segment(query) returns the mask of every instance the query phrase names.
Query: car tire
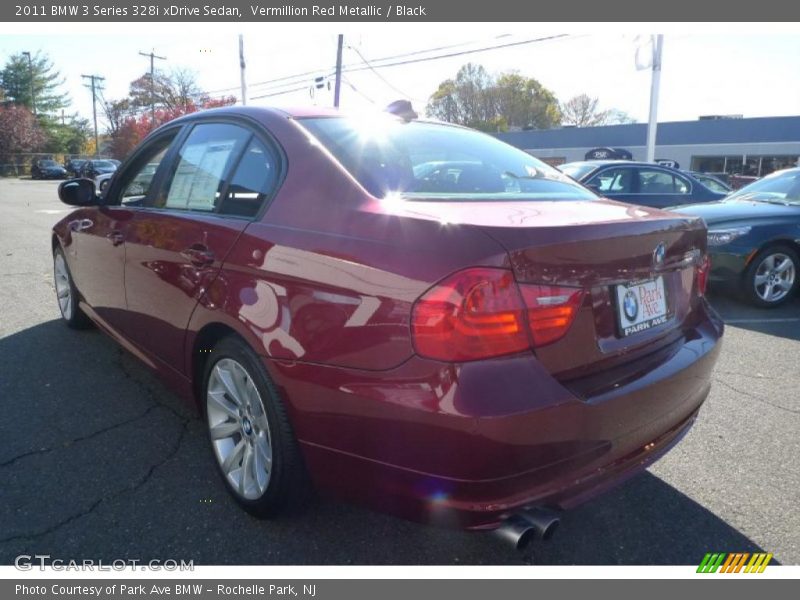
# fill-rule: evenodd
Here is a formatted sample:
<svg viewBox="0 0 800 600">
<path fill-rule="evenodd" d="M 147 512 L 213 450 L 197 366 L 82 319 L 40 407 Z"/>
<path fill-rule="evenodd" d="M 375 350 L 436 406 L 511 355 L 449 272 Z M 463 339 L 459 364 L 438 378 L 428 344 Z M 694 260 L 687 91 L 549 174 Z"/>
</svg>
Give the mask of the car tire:
<svg viewBox="0 0 800 600">
<path fill-rule="evenodd" d="M 743 293 L 746 300 L 759 307 L 772 308 L 779 306 L 791 298 L 798 286 L 798 269 L 800 269 L 800 260 L 796 251 L 788 245 L 780 244 L 767 247 L 758 252 L 750 262 L 743 276 Z"/>
<path fill-rule="evenodd" d="M 81 309 L 78 302 L 80 296 L 72 278 L 63 249 L 59 245 L 53 252 L 54 268 L 54 281 L 58 305 L 63 319 L 68 326 L 74 329 L 85 329 L 91 327 L 92 322 Z"/>
<path fill-rule="evenodd" d="M 218 470 L 230 494 L 249 513 L 260 518 L 267 518 L 302 508 L 310 496 L 310 486 L 301 453 L 284 405 L 261 360 L 247 344 L 235 335 L 224 338 L 215 345 L 205 365 L 201 399 L 211 447 Z"/>
<path fill-rule="evenodd" d="M 99 191 L 103 194 L 108 186 L 109 180 L 104 180 L 100 183 L 99 187 Z"/>
</svg>

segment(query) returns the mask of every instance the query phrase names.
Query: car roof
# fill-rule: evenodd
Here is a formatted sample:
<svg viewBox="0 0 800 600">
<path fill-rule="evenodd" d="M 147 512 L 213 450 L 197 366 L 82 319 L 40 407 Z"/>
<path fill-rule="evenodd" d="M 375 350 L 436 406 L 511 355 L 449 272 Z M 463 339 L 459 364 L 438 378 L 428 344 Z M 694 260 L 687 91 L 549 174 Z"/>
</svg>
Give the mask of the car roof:
<svg viewBox="0 0 800 600">
<path fill-rule="evenodd" d="M 619 159 L 604 159 L 602 160 L 593 160 L 575 161 L 563 164 L 558 166 L 563 166 L 567 165 L 574 166 L 584 166 L 582 165 L 598 167 L 609 165 L 624 165 L 635 166 L 658 167 L 670 170 L 677 170 L 677 169 L 656 163 L 651 163 L 644 161 L 638 161 Z"/>
<path fill-rule="evenodd" d="M 296 119 L 312 118 L 349 117 L 363 117 L 364 112 L 343 110 L 327 107 L 304 106 L 294 107 L 241 106 L 237 105 L 203 110 L 185 115 L 163 125 L 167 125 L 206 118 L 210 116 L 245 116 L 260 120 L 268 116 Z M 466 129 L 461 125 L 421 117 L 413 120 L 418 122 L 439 124 L 456 128 Z M 391 114 L 383 111 L 375 111 L 384 114 Z"/>
</svg>

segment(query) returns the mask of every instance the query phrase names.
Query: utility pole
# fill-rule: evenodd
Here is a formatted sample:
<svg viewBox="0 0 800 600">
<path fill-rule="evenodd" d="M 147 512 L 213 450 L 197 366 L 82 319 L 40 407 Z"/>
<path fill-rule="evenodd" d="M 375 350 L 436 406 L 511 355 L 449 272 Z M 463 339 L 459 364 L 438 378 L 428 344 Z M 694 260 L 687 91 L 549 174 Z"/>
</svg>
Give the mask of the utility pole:
<svg viewBox="0 0 800 600">
<path fill-rule="evenodd" d="M 246 78 L 245 74 L 246 64 L 244 56 L 243 35 L 239 33 L 239 49 L 240 69 L 241 91 L 241 99 L 243 107 L 247 105 L 247 93 Z"/>
<path fill-rule="evenodd" d="M 340 96 L 342 72 L 342 64 L 343 42 L 343 34 L 339 34 L 338 37 L 337 51 L 336 68 L 335 80 L 334 97 L 334 107 L 338 109 L 340 102 Z"/>
<path fill-rule="evenodd" d="M 663 35 L 659 33 L 655 38 L 653 49 L 652 61 L 651 89 L 648 128 L 647 133 L 646 161 L 651 163 L 655 161 L 655 148 L 657 124 L 657 113 L 658 101 L 662 63 Z"/>
<path fill-rule="evenodd" d="M 154 68 L 154 59 L 166 60 L 167 57 L 155 55 L 153 51 L 146 53 L 140 51 L 139 54 L 146 57 L 149 57 L 150 61 L 150 73 L 151 95 L 151 126 L 155 129 L 155 91 Z"/>
<path fill-rule="evenodd" d="M 99 145 L 98 134 L 97 115 L 96 106 L 97 92 L 99 87 L 96 82 L 104 80 L 104 77 L 92 74 L 93 75 L 81 75 L 83 78 L 91 80 L 91 84 L 84 87 L 90 88 L 92 93 L 93 109 L 94 134 L 95 142 L 95 156 L 99 156 Z"/>
<path fill-rule="evenodd" d="M 37 113 L 35 97 L 34 84 L 34 74 L 32 62 L 32 57 L 30 51 L 26 51 L 21 54 L 27 56 L 29 69 L 29 79 L 32 110 L 35 117 Z"/>
</svg>

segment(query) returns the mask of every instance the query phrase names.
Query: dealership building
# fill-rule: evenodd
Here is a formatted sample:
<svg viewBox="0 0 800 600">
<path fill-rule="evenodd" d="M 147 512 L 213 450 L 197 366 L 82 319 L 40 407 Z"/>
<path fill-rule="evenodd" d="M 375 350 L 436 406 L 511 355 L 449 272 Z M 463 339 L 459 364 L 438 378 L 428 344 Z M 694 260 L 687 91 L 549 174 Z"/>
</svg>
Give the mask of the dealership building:
<svg viewBox="0 0 800 600">
<path fill-rule="evenodd" d="M 667 122 L 658 124 L 656 140 L 656 160 L 673 162 L 683 169 L 739 175 L 762 176 L 776 170 L 800 164 L 800 116 L 752 118 L 742 118 L 735 116 L 709 116 L 693 121 Z M 647 124 L 624 124 L 618 125 L 578 128 L 568 127 L 546 130 L 526 130 L 494 134 L 499 138 L 553 165 L 599 157 L 646 159 Z"/>
</svg>

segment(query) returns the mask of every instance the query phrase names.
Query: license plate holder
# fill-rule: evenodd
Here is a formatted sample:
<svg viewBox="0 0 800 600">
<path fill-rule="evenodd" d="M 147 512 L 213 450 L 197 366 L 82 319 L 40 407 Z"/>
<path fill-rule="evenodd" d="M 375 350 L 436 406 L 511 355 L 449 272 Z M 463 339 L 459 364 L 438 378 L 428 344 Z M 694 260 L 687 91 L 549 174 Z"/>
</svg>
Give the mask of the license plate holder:
<svg viewBox="0 0 800 600">
<path fill-rule="evenodd" d="M 663 276 L 658 276 L 652 279 L 642 280 L 614 286 L 614 294 L 616 301 L 616 318 L 620 337 L 628 337 L 651 329 L 667 322 L 669 315 L 667 299 Z"/>
</svg>

